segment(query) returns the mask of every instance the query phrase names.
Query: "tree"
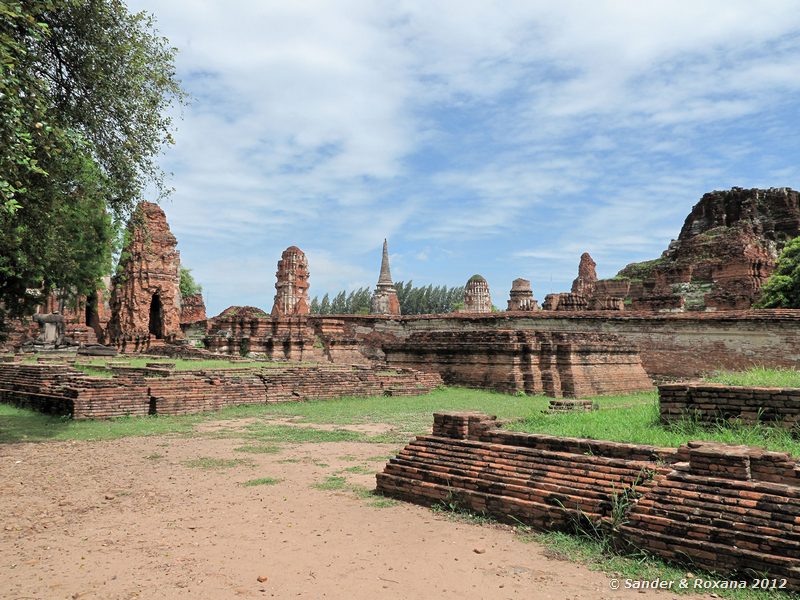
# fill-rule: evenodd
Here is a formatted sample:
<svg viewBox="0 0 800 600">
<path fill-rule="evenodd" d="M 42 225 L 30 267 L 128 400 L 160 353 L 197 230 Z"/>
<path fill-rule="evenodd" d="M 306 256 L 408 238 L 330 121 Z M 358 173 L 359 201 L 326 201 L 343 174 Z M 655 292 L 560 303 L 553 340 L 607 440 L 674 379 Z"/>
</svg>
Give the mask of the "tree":
<svg viewBox="0 0 800 600">
<path fill-rule="evenodd" d="M 38 300 L 25 290 L 47 291 L 57 288 L 77 296 L 95 289 L 101 276 L 110 273 L 110 260 L 116 228 L 110 215 L 121 221 L 129 213 L 149 183 L 154 183 L 160 194 L 165 194 L 164 175 L 155 161 L 164 146 L 171 143 L 171 121 L 166 109 L 174 102 L 185 101 L 173 68 L 175 50 L 155 32 L 153 19 L 143 13 L 130 14 L 121 0 L 3 0 L 0 4 L 0 251 L 0 326 L 8 318 L 28 313 Z"/>
<path fill-rule="evenodd" d="M 191 269 L 181 266 L 180 269 L 180 279 L 179 286 L 182 299 L 202 292 L 202 286 L 196 282 L 191 274 Z"/>
<path fill-rule="evenodd" d="M 778 259 L 775 270 L 762 288 L 762 296 L 755 306 L 759 308 L 800 308 L 800 237 L 796 237 L 785 246 Z"/>
<path fill-rule="evenodd" d="M 456 308 L 457 303 L 463 302 L 464 287 L 449 288 L 445 286 L 434 287 L 432 284 L 425 287 L 415 288 L 412 281 L 406 282 L 401 281 L 394 283 L 400 305 L 402 314 L 439 314 L 453 312 Z M 368 314 L 370 310 L 372 295 L 369 287 L 362 287 L 348 293 L 344 291 L 338 293 L 329 306 L 327 293 L 320 302 L 315 296 L 312 300 L 310 312 L 316 314 Z"/>
</svg>

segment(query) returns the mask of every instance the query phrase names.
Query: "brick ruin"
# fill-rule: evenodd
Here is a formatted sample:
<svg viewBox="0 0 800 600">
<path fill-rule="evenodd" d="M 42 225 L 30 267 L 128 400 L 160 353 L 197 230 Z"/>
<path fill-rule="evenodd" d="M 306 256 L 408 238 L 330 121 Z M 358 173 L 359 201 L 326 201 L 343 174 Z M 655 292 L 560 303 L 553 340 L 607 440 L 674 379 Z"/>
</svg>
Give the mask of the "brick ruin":
<svg viewBox="0 0 800 600">
<path fill-rule="evenodd" d="M 800 234 L 800 194 L 788 188 L 744 189 L 735 187 L 725 191 L 716 191 L 705 194 L 688 215 L 677 239 L 672 241 L 659 259 L 629 265 L 619 272 L 610 288 L 630 302 L 633 309 L 661 311 L 678 310 L 734 310 L 750 308 L 759 296 L 760 288 L 774 270 L 778 255 L 785 244 Z"/>
<path fill-rule="evenodd" d="M 221 409 L 226 406 L 335 398 L 343 396 L 403 396 L 425 394 L 442 383 L 437 374 L 417 372 L 407 369 L 374 369 L 344 365 L 270 366 L 263 368 L 235 368 L 211 370 L 175 371 L 174 364 L 154 363 L 144 368 L 113 366 L 108 368 L 113 377 L 91 376 L 66 364 L 36 364 L 0 363 L 0 401 L 58 415 L 69 415 L 76 419 L 92 419 L 129 416 L 189 414 Z"/>
<path fill-rule="evenodd" d="M 507 311 L 529 311 L 538 310 L 538 301 L 534 298 L 530 281 L 522 278 L 518 278 L 513 281 L 507 306 Z"/>
<path fill-rule="evenodd" d="M 308 261 L 304 253 L 297 246 L 290 246 L 282 254 L 278 263 L 276 275 L 277 280 L 275 285 L 276 293 L 271 315 L 275 318 L 286 316 L 303 315 L 309 313 L 308 295 L 309 279 Z"/>
<path fill-rule="evenodd" d="M 137 206 L 127 230 L 128 239 L 122 251 L 117 273 L 112 279 L 112 286 L 110 306 L 112 315 L 108 325 L 107 340 L 120 347 L 131 346 L 136 349 L 146 349 L 156 340 L 155 346 L 162 340 L 175 340 L 183 337 L 180 326 L 181 306 L 180 279 L 180 259 L 175 236 L 171 233 L 163 210 L 155 203 L 143 202 Z"/>
<path fill-rule="evenodd" d="M 468 313 L 487 313 L 492 312 L 492 303 L 488 283 L 485 278 L 480 275 L 476 274 L 469 279 L 465 287 L 463 312 Z"/>
<path fill-rule="evenodd" d="M 800 520 L 800 465 L 787 454 L 743 446 L 733 446 L 695 441 L 676 449 L 513 432 L 499 428 L 496 418 L 479 413 L 434 413 L 433 434 L 415 437 L 377 476 L 377 490 L 384 495 L 426 505 L 447 502 L 515 524 L 524 523 L 540 530 L 572 531 L 594 529 L 610 534 L 617 545 L 646 551 L 657 556 L 740 579 L 768 577 L 786 578 L 788 590 L 800 590 L 800 537 L 794 524 Z M 620 505 L 619 497 L 629 500 Z"/>
<path fill-rule="evenodd" d="M 577 334 L 508 330 L 461 330 L 457 331 L 417 331 L 398 341 L 384 343 L 382 347 L 386 363 L 391 366 L 401 366 L 440 374 L 445 383 L 508 393 L 542 394 L 553 397 L 586 397 L 600 394 L 623 393 L 652 390 L 652 383 L 642 366 L 637 348 L 610 334 Z"/>
<path fill-rule="evenodd" d="M 800 424 L 800 388 L 760 387 L 735 386 L 705 382 L 683 382 L 659 385 L 660 418 L 664 424 L 688 418 L 712 425 L 725 421 L 734 420 L 748 424 L 761 423 L 777 426 L 795 431 Z"/>
<path fill-rule="evenodd" d="M 542 309 L 558 311 L 615 311 L 628 309 L 638 311 L 665 312 L 740 310 L 751 308 L 758 299 L 761 287 L 773 272 L 780 252 L 787 242 L 800 234 L 800 194 L 788 188 L 745 189 L 735 187 L 726 191 L 716 191 L 705 194 L 688 215 L 677 239 L 672 241 L 660 258 L 628 265 L 612 279 L 597 280 L 596 264 L 586 252 L 581 257 L 578 276 L 573 283 L 571 292 L 547 295 Z"/>
<path fill-rule="evenodd" d="M 202 293 L 196 293 L 182 298 L 180 321 L 181 327 L 201 321 L 207 321 L 206 309 Z"/>
<path fill-rule="evenodd" d="M 371 306 L 370 313 L 381 315 L 401 315 L 401 309 L 390 271 L 388 248 L 388 242 L 384 238 L 381 266 L 378 282 L 371 301 Z"/>
<path fill-rule="evenodd" d="M 572 282 L 571 294 L 578 294 L 589 297 L 594 295 L 595 291 L 595 287 L 598 279 L 596 271 L 596 263 L 588 252 L 585 252 L 581 255 L 578 270 L 578 277 Z"/>
<path fill-rule="evenodd" d="M 560 293 L 548 294 L 545 298 L 542 308 L 548 311 L 575 312 L 584 311 L 621 311 L 625 309 L 624 298 L 611 295 L 600 291 L 598 278 L 596 272 L 596 263 L 588 252 L 581 254 L 578 270 L 578 277 L 573 281 L 571 291 L 567 293 Z"/>
</svg>

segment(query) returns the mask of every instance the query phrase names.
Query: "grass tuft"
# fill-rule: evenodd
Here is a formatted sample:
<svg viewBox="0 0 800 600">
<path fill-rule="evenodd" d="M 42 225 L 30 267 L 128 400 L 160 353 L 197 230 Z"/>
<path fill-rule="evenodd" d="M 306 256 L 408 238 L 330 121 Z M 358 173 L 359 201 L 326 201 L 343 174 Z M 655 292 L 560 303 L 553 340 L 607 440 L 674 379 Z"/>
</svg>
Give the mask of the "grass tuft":
<svg viewBox="0 0 800 600">
<path fill-rule="evenodd" d="M 276 445 L 245 445 L 234 448 L 234 451 L 247 453 L 262 454 L 272 454 L 281 452 L 281 447 Z"/>
<path fill-rule="evenodd" d="M 250 461 L 242 459 L 226 459 L 207 457 L 200 457 L 200 458 L 189 460 L 182 463 L 186 466 L 191 468 L 210 469 L 232 468 L 241 465 L 253 465 Z"/>
<path fill-rule="evenodd" d="M 338 476 L 329 476 L 322 482 L 313 484 L 312 487 L 319 490 L 335 491 L 347 489 L 347 481 L 344 477 Z"/>
<path fill-rule="evenodd" d="M 283 481 L 280 479 L 269 477 L 260 478 L 249 480 L 241 484 L 242 485 L 247 487 L 267 485 L 274 485 Z"/>
</svg>

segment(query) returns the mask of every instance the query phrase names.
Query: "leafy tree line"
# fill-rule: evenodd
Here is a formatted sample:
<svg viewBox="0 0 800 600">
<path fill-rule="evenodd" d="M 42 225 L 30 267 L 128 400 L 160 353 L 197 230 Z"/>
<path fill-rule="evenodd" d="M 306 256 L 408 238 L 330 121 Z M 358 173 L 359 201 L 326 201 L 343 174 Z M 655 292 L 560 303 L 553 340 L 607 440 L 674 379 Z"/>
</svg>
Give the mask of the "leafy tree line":
<svg viewBox="0 0 800 600">
<path fill-rule="evenodd" d="M 157 158 L 165 146 L 172 143 L 169 105 L 185 101 L 174 70 L 175 49 L 157 34 L 152 18 L 143 13 L 130 14 L 122 0 L 0 0 L 0 331 L 7 320 L 30 313 L 39 299 L 26 290 L 66 290 L 78 296 L 96 290 L 101 277 L 111 272 L 112 249 L 120 231 L 116 224 L 128 216 L 148 185 L 153 183 L 162 195 L 167 192 Z"/>
<path fill-rule="evenodd" d="M 406 282 L 401 281 L 395 283 L 402 314 L 432 314 L 449 313 L 463 306 L 464 287 L 432 286 L 415 287 L 412 281 Z M 371 288 L 363 287 L 348 293 L 342 290 L 331 299 L 327 293 L 321 299 L 315 296 L 310 303 L 310 313 L 315 314 L 368 314 L 370 309 L 372 295 Z"/>
</svg>

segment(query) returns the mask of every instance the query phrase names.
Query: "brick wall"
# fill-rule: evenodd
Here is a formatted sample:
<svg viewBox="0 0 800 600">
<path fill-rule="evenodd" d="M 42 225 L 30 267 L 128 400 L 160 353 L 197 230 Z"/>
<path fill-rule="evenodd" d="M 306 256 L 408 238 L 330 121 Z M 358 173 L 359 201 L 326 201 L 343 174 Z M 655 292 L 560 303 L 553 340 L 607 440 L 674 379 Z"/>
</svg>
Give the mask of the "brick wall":
<svg viewBox="0 0 800 600">
<path fill-rule="evenodd" d="M 439 373 L 446 383 L 510 393 L 544 394 L 555 397 L 584 397 L 609 393 L 624 393 L 652 389 L 652 383 L 643 368 L 636 348 L 611 334 L 541 332 L 506 330 L 491 330 L 437 331 L 414 331 L 400 342 L 386 341 L 382 347 L 388 365 L 398 365 Z"/>
<path fill-rule="evenodd" d="M 763 422 L 793 429 L 800 421 L 800 388 L 778 388 L 731 386 L 712 383 L 696 382 L 667 384 L 659 386 L 660 415 L 663 422 L 670 422 L 688 416 L 707 423 L 713 423 L 720 420 L 737 419 L 748 423 Z"/>
<path fill-rule="evenodd" d="M 719 369 L 741 369 L 756 365 L 791 367 L 800 362 L 800 310 L 759 310 L 654 314 L 649 312 L 575 312 L 571 313 L 540 311 L 521 313 L 496 313 L 476 315 L 419 315 L 389 318 L 373 316 L 337 316 L 344 324 L 344 330 L 357 338 L 360 350 L 371 358 L 383 359 L 383 343 L 401 343 L 417 331 L 447 331 L 455 333 L 509 330 L 528 332 L 597 333 L 615 334 L 624 342 L 638 346 L 645 371 L 652 377 L 660 380 L 693 377 Z M 312 323 L 320 317 L 311 316 Z"/>
<path fill-rule="evenodd" d="M 375 369 L 355 366 L 335 365 L 229 369 L 214 371 L 174 371 L 164 368 L 135 368 L 113 367 L 113 378 L 91 377 L 67 365 L 0 363 L 0 401 L 53 414 L 72 415 L 75 419 L 106 418 L 129 415 L 136 416 L 151 414 L 189 414 L 214 410 L 233 405 L 334 398 L 346 396 L 407 396 L 427 393 L 442 383 L 438 374 L 417 372 L 409 369 Z"/>
<path fill-rule="evenodd" d="M 789 455 L 748 447 L 694 442 L 677 449 L 509 432 L 498 429 L 496 419 L 479 413 L 436 413 L 432 435 L 413 439 L 377 476 L 377 490 L 386 495 L 423 504 L 452 503 L 511 522 L 522 522 L 544 530 L 572 530 L 594 526 L 614 537 L 619 544 L 639 548 L 672 561 L 693 564 L 706 569 L 749 577 L 764 573 L 787 579 L 789 588 L 800 590 L 800 536 L 795 523 L 800 521 L 800 465 Z M 628 503 L 624 520 L 614 522 L 614 511 L 622 498 Z"/>
</svg>

